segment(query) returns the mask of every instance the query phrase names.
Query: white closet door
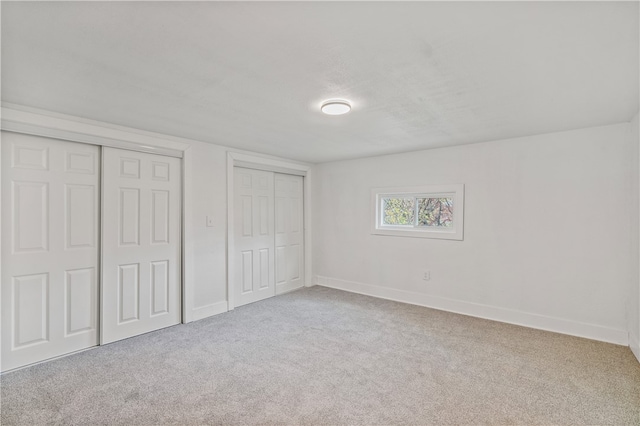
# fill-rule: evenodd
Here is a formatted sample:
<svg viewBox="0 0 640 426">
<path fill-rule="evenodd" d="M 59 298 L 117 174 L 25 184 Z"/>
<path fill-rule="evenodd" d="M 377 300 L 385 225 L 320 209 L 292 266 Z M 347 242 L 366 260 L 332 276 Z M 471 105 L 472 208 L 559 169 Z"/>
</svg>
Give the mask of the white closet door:
<svg viewBox="0 0 640 426">
<path fill-rule="evenodd" d="M 304 283 L 303 220 L 303 177 L 283 174 L 275 174 L 275 261 L 276 295 L 302 287 Z"/>
<path fill-rule="evenodd" d="M 101 323 L 101 343 L 107 343 L 177 324 L 181 321 L 181 266 L 180 262 L 181 232 L 181 172 L 180 159 L 104 147 L 103 152 L 103 243 Z"/>
<path fill-rule="evenodd" d="M 97 297 L 99 246 L 99 147 L 7 132 L 2 132 L 2 275 L 1 279 L 2 315 L 2 371 L 8 370 L 96 345 L 98 341 L 97 331 L 98 301 Z"/>
<path fill-rule="evenodd" d="M 235 307 L 267 298 L 275 295 L 274 274 L 274 173 L 250 169 L 234 168 L 234 282 L 232 286 L 235 292 Z"/>
</svg>

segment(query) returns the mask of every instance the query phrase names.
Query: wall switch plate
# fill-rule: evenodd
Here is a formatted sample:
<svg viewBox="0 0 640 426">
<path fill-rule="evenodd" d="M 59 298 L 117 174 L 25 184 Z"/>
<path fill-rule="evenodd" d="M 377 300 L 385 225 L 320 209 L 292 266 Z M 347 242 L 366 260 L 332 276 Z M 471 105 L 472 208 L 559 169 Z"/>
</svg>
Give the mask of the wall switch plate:
<svg viewBox="0 0 640 426">
<path fill-rule="evenodd" d="M 425 271 L 423 275 L 423 280 L 428 281 L 432 278 L 431 277 L 430 271 Z"/>
<path fill-rule="evenodd" d="M 213 227 L 214 225 L 214 220 L 213 216 L 207 216 L 206 219 L 206 226 L 209 227 Z"/>
</svg>

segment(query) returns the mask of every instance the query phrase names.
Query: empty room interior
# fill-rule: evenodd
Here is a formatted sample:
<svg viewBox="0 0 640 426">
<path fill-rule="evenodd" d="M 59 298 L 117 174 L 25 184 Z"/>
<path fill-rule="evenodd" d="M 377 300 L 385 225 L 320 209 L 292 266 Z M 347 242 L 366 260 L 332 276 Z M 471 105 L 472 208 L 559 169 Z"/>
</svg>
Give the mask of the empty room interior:
<svg viewBox="0 0 640 426">
<path fill-rule="evenodd" d="M 639 1 L 441 2 L 361 2 L 1 1 L 0 300 L 0 423 L 4 425 L 73 424 L 169 425 L 206 424 L 368 425 L 415 424 L 593 424 L 640 425 L 640 53 L 640 5 Z"/>
</svg>

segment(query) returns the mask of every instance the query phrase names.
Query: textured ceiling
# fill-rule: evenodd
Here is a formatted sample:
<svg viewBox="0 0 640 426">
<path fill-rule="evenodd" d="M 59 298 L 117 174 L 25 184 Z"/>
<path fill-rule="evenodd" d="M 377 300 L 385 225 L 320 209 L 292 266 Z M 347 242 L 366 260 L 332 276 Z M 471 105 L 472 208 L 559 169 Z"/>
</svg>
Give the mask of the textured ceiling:
<svg viewBox="0 0 640 426">
<path fill-rule="evenodd" d="M 10 102 L 151 131 L 312 162 L 319 162 L 530 135 L 628 121 L 638 110 L 638 2 L 352 2 L 15 2 L 2 1 L 2 101 Z M 345 116 L 324 116 L 318 111 L 322 99 L 340 97 L 353 100 L 354 110 Z"/>
</svg>

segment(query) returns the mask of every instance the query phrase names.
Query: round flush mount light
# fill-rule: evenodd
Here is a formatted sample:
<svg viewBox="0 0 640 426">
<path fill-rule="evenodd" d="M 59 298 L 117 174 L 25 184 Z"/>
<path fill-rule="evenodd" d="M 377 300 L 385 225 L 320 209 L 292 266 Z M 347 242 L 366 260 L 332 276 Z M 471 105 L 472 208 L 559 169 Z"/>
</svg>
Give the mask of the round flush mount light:
<svg viewBox="0 0 640 426">
<path fill-rule="evenodd" d="M 331 115 L 340 115 L 348 113 L 351 109 L 351 105 L 349 101 L 340 99 L 330 99 L 332 100 L 327 100 L 323 102 L 321 106 L 321 110 L 324 114 Z"/>
</svg>

